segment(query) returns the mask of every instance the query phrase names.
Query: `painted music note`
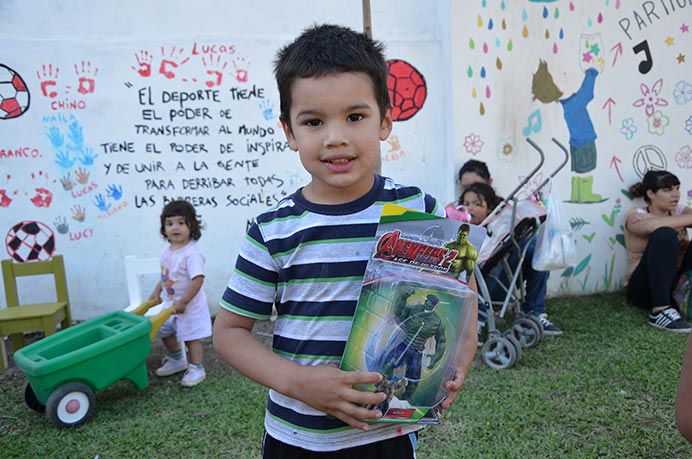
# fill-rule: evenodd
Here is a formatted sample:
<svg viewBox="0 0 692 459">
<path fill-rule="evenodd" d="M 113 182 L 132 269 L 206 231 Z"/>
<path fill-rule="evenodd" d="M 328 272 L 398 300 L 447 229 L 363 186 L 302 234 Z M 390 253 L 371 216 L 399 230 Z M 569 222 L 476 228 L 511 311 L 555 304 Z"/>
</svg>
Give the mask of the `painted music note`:
<svg viewBox="0 0 692 459">
<path fill-rule="evenodd" d="M 641 61 L 638 68 L 641 74 L 647 74 L 652 68 L 653 62 L 649 46 L 647 40 L 645 40 L 633 47 L 634 54 L 638 54 L 643 51 L 645 52 L 645 60 Z"/>
<path fill-rule="evenodd" d="M 530 114 L 527 120 L 529 125 L 523 129 L 523 133 L 525 137 L 529 137 L 532 131 L 537 134 L 542 128 L 542 122 L 541 113 L 539 109 L 537 109 Z"/>
</svg>

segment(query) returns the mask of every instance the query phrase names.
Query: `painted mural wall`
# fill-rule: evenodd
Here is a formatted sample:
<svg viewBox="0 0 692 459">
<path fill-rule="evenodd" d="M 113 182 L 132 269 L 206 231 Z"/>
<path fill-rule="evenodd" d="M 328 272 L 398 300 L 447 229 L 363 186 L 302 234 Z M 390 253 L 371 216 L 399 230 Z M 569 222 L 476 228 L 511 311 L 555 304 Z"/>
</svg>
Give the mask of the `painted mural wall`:
<svg viewBox="0 0 692 459">
<path fill-rule="evenodd" d="M 644 205 L 642 201 L 633 201 L 628 189 L 650 168 L 670 170 L 680 178 L 683 203 L 692 204 L 692 0 L 600 0 L 588 1 L 566 0 L 476 0 L 453 3 L 454 149 L 456 153 L 455 172 L 468 158 L 486 161 L 501 194 L 507 194 L 537 165 L 539 156 L 524 139 L 529 137 L 545 150 L 546 163 L 521 191 L 525 195 L 551 173 L 565 155 L 550 141 L 554 137 L 570 149 L 569 163 L 554 177 L 579 247 L 577 266 L 551 273 L 550 294 L 585 293 L 621 289 L 626 263 L 623 218 L 629 207 Z"/>
<path fill-rule="evenodd" d="M 46 259 L 59 252 L 65 256 L 74 318 L 85 319 L 128 305 L 123 256 L 157 257 L 166 245 L 159 234 L 159 215 L 164 204 L 178 198 L 189 200 L 198 210 L 206 227 L 199 245 L 206 258 L 205 290 L 214 311 L 234 265 L 236 254 L 250 219 L 308 182 L 295 152 L 290 150 L 278 121 L 279 103 L 271 68 L 276 51 L 304 28 L 316 22 L 336 22 L 362 31 L 361 2 L 324 1 L 316 9 L 312 2 L 223 2 L 203 0 L 188 8 L 188 2 L 118 2 L 96 6 L 78 1 L 55 1 L 38 10 L 23 2 L 8 0 L 0 4 L 4 27 L 0 34 L 0 229 L 3 257 L 23 262 Z M 442 90 L 429 88 L 426 81 L 442 81 L 449 70 L 438 33 L 447 29 L 427 7 L 412 4 L 402 13 L 395 2 L 381 2 L 373 11 L 374 36 L 386 43 L 390 69 L 390 88 L 397 122 L 392 137 L 382 144 L 382 170 L 403 183 L 418 183 L 437 196 L 450 195 L 451 183 L 440 180 L 453 161 L 445 127 L 439 121 L 451 119 Z M 48 287 L 31 282 L 25 298 L 28 302 Z M 148 293 L 158 278 L 154 274 L 143 288 Z M 426 167 L 439 174 L 425 176 L 420 173 Z"/>
<path fill-rule="evenodd" d="M 127 305 L 123 256 L 133 254 L 144 257 L 158 256 L 165 244 L 158 234 L 158 216 L 164 203 L 181 196 L 196 205 L 206 225 L 200 246 L 208 261 L 205 288 L 213 311 L 224 287 L 249 220 L 307 181 L 295 153 L 289 150 L 278 123 L 278 97 L 271 73 L 275 51 L 310 24 L 328 21 L 362 30 L 361 1 L 323 1 L 316 5 L 305 0 L 241 2 L 197 1 L 193 9 L 187 2 L 117 2 L 117 7 L 75 0 L 49 1 L 41 9 L 17 0 L 0 1 L 4 27 L 0 32 L 0 231 L 3 255 L 24 262 L 64 253 L 75 317 L 83 320 Z M 539 159 L 524 139 L 528 136 L 546 151 L 546 164 L 521 193 L 541 182 L 563 158 L 551 141 L 553 136 L 572 150 L 568 164 L 555 177 L 578 242 L 578 265 L 551 275 L 550 295 L 621 289 L 626 260 L 623 242 L 623 214 L 634 204 L 627 190 L 650 167 L 670 169 L 680 177 L 685 201 L 692 202 L 692 39 L 692 0 L 521 0 L 458 0 L 427 2 L 383 0 L 371 2 L 374 37 L 386 43 L 391 75 L 389 83 L 396 119 L 392 136 L 381 145 L 383 173 L 400 182 L 419 185 L 446 204 L 457 195 L 456 172 L 471 157 L 488 162 L 500 194 L 508 194 L 532 169 Z M 44 288 L 33 284 L 28 297 Z"/>
</svg>

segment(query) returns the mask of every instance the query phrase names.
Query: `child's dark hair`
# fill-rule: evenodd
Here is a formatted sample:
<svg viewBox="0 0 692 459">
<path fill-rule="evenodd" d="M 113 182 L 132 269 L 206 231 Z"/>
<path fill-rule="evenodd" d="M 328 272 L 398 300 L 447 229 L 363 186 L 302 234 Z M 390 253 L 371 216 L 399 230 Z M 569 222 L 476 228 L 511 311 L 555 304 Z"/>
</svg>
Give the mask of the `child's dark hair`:
<svg viewBox="0 0 692 459">
<path fill-rule="evenodd" d="M 458 174 L 458 178 L 461 183 L 462 176 L 466 173 L 475 173 L 486 181 L 490 181 L 490 173 L 488 168 L 485 162 L 477 160 L 471 159 L 464 163 L 460 169 Z"/>
<path fill-rule="evenodd" d="M 681 184 L 677 176 L 665 170 L 648 170 L 644 176 L 641 182 L 636 183 L 629 188 L 629 192 L 635 197 L 641 197 L 648 203 L 650 203 L 650 199 L 647 195 L 647 191 L 650 190 L 655 193 L 660 189 L 670 188 Z"/>
<path fill-rule="evenodd" d="M 160 233 L 165 240 L 169 240 L 168 239 L 165 233 L 165 222 L 166 218 L 179 216 L 184 218 L 187 226 L 190 230 L 190 238 L 196 241 L 201 238 L 201 233 L 202 225 L 200 217 L 196 214 L 196 210 L 188 201 L 182 200 L 174 200 L 165 205 L 160 216 Z"/>
<path fill-rule="evenodd" d="M 481 196 L 485 202 L 489 210 L 492 211 L 502 200 L 491 186 L 482 182 L 475 182 L 465 188 L 461 194 L 459 200 L 459 205 L 463 204 L 464 197 L 468 192 L 472 192 L 479 196 Z"/>
<path fill-rule="evenodd" d="M 362 72 L 371 79 L 375 98 L 379 106 L 381 119 L 390 105 L 389 93 L 387 85 L 388 72 L 384 54 L 383 44 L 349 28 L 331 24 L 313 25 L 305 31 L 291 43 L 280 49 L 274 62 L 274 71 L 279 93 L 281 115 L 290 129 L 291 88 L 297 79 L 321 77 L 350 72 Z"/>
</svg>

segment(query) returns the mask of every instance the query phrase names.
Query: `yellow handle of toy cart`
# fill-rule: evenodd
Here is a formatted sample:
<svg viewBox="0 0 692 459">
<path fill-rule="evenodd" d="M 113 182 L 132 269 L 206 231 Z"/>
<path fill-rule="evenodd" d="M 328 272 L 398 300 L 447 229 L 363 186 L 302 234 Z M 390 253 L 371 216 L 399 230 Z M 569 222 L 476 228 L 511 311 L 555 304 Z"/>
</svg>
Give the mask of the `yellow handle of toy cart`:
<svg viewBox="0 0 692 459">
<path fill-rule="evenodd" d="M 152 324 L 152 329 L 149 335 L 151 340 L 153 340 L 161 326 L 163 325 L 173 312 L 173 307 L 163 308 L 157 315 L 148 318 Z M 130 312 L 134 314 L 144 316 L 149 309 L 161 303 L 161 299 L 157 298 L 145 302 L 138 306 Z"/>
</svg>

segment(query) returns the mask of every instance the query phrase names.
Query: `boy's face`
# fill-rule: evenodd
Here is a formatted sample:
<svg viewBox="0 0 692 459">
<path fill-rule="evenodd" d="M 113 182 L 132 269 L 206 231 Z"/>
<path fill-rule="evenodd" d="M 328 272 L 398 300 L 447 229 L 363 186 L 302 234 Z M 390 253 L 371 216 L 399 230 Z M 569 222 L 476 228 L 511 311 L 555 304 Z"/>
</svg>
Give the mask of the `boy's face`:
<svg viewBox="0 0 692 459">
<path fill-rule="evenodd" d="M 387 139 L 392 129 L 391 108 L 381 117 L 370 79 L 365 73 L 342 73 L 322 77 L 297 79 L 291 88 L 292 105 L 290 111 L 291 130 L 282 118 L 282 125 L 291 148 L 299 153 L 302 164 L 312 177 L 311 181 L 303 190 L 304 197 L 310 201 L 319 204 L 339 204 L 352 201 L 366 194 L 373 187 L 375 171 L 380 157 L 380 142 Z"/>
</svg>

